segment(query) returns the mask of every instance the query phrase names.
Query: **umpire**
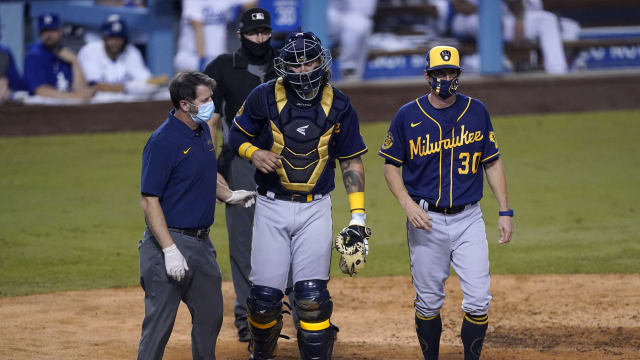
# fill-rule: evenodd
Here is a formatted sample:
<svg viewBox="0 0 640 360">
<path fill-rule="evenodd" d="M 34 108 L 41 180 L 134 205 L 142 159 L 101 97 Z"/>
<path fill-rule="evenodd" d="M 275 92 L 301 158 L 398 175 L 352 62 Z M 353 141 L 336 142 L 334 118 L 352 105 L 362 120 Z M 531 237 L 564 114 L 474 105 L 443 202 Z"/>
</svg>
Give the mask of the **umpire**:
<svg viewBox="0 0 640 360">
<path fill-rule="evenodd" d="M 273 67 L 274 51 L 270 45 L 271 33 L 270 15 L 265 9 L 253 8 L 242 13 L 238 34 L 242 46 L 234 53 L 220 55 L 206 67 L 205 73 L 216 81 L 217 87 L 213 94 L 215 111 L 209 123 L 214 134 L 222 116 L 222 124 L 224 144 L 219 159 L 218 170 L 232 189 L 256 190 L 256 184 L 254 179 L 255 167 L 247 160 L 241 158 L 228 147 L 228 135 L 233 119 L 251 90 L 263 82 L 276 78 L 276 74 Z M 240 205 L 227 205 L 225 213 L 229 239 L 229 247 L 232 276 L 236 297 L 234 308 L 235 321 L 240 342 L 250 341 L 250 334 L 248 326 L 246 301 L 250 291 L 249 274 L 251 270 L 250 258 L 253 220 L 255 207 L 246 208 Z"/>
<path fill-rule="evenodd" d="M 216 83 L 206 75 L 196 72 L 181 72 L 175 76 L 169 87 L 172 102 L 175 109 L 170 112 L 168 118 L 150 137 L 143 151 L 141 182 L 142 205 L 147 225 L 143 239 L 139 244 L 141 286 L 145 292 L 145 315 L 138 352 L 138 359 L 161 359 L 172 330 L 180 301 L 186 302 L 192 316 L 192 353 L 194 359 L 215 359 L 215 344 L 222 324 L 223 306 L 221 287 L 221 273 L 216 260 L 216 251 L 209 238 L 209 227 L 213 224 L 216 199 L 217 162 L 212 138 L 206 122 L 211 116 L 214 106 L 210 96 Z"/>
</svg>

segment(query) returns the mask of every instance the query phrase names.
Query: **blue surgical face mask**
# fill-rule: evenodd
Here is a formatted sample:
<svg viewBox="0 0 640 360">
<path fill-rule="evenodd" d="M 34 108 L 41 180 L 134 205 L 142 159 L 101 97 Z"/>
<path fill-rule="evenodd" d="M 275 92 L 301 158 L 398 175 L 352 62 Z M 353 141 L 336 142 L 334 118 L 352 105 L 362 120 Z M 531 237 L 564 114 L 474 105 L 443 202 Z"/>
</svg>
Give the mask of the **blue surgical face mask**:
<svg viewBox="0 0 640 360">
<path fill-rule="evenodd" d="M 190 115 L 195 122 L 202 122 L 204 123 L 208 121 L 211 117 L 215 108 L 213 101 L 209 102 L 198 106 L 193 105 L 195 104 L 190 104 L 194 106 L 198 109 L 198 110 L 197 114 L 190 114 Z"/>
<path fill-rule="evenodd" d="M 438 79 L 432 76 L 432 81 L 431 85 L 432 91 L 435 95 L 437 95 L 443 99 L 446 99 L 455 94 L 457 90 L 458 86 L 458 78 L 451 80 Z"/>
</svg>

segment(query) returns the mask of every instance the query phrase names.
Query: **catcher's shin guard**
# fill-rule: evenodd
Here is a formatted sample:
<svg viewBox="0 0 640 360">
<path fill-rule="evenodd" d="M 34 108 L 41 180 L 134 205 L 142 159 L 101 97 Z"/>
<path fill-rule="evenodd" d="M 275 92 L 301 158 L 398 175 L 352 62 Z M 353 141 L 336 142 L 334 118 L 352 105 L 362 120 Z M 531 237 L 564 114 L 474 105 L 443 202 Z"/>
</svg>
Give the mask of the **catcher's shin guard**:
<svg viewBox="0 0 640 360">
<path fill-rule="evenodd" d="M 249 326 L 251 334 L 250 350 L 252 354 L 252 359 L 271 359 L 276 355 L 278 338 L 283 325 L 282 320 L 282 303 L 283 291 L 274 288 L 252 285 L 250 295 L 247 301 Z"/>
<path fill-rule="evenodd" d="M 480 356 L 488 324 L 488 314 L 480 315 L 473 315 L 466 313 L 462 324 L 461 333 L 461 337 L 464 348 L 464 360 L 473 360 L 480 359 Z"/>
<path fill-rule="evenodd" d="M 306 360 L 326 360 L 331 359 L 333 349 L 333 345 L 336 338 L 336 328 L 330 322 L 333 306 L 327 287 L 327 280 L 307 280 L 298 282 L 294 285 L 295 303 L 296 311 L 300 321 L 300 327 L 297 334 L 298 338 L 298 343 L 301 359 Z"/>
<path fill-rule="evenodd" d="M 415 319 L 416 325 L 416 330 L 421 349 L 425 360 L 437 360 L 439 356 L 439 351 L 440 339 L 442 331 L 442 323 L 440 314 L 430 317 L 422 317 L 416 313 Z"/>
</svg>

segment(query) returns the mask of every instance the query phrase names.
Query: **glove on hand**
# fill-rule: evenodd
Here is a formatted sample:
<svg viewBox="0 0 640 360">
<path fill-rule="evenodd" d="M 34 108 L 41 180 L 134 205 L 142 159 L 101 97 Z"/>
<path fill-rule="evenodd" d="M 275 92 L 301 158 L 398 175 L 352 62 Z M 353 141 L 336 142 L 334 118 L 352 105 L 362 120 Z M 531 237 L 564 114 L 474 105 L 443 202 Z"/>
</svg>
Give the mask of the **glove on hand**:
<svg viewBox="0 0 640 360">
<path fill-rule="evenodd" d="M 339 265 L 342 272 L 351 276 L 356 273 L 359 269 L 363 268 L 368 254 L 368 240 L 372 233 L 370 228 L 363 225 L 352 224 L 342 229 L 337 235 L 335 241 L 336 250 L 341 254 L 339 262 Z"/>
<path fill-rule="evenodd" d="M 185 274 L 185 271 L 189 270 L 186 260 L 181 253 L 175 244 L 174 244 L 169 247 L 162 249 L 164 253 L 165 257 L 165 267 L 168 275 L 172 278 L 178 282 L 182 280 Z"/>
<path fill-rule="evenodd" d="M 244 207 L 247 208 L 251 206 L 255 203 L 255 199 L 256 193 L 255 191 L 237 190 L 232 192 L 231 196 L 224 201 L 228 204 L 234 205 L 239 204 L 243 204 Z"/>
</svg>

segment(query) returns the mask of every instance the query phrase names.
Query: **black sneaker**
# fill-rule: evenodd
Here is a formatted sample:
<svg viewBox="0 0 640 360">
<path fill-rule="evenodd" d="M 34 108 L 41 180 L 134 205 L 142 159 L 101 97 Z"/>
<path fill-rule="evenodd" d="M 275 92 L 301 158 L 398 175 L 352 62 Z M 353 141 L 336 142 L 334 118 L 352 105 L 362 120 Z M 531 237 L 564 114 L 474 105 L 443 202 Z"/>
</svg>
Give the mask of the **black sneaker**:
<svg viewBox="0 0 640 360">
<path fill-rule="evenodd" d="M 248 327 L 237 330 L 239 331 L 238 332 L 238 337 L 240 342 L 249 342 L 251 339 L 251 335 L 250 331 Z"/>
</svg>

